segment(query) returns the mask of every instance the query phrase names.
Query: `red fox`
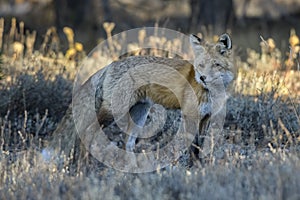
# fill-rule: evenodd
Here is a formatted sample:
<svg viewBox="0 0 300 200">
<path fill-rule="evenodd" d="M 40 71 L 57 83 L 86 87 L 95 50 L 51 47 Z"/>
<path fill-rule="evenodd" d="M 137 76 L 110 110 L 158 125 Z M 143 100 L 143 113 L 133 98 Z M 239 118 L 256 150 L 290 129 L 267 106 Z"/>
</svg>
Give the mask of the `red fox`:
<svg viewBox="0 0 300 200">
<path fill-rule="evenodd" d="M 216 81 L 221 79 L 224 87 L 227 87 L 234 77 L 232 56 L 231 55 L 232 43 L 228 34 L 224 34 L 219 37 L 218 42 L 212 44 L 204 41 L 195 35 L 190 35 L 190 41 L 195 57 L 193 65 L 186 60 L 147 56 L 132 56 L 112 63 L 104 68 L 105 72 L 102 88 L 101 104 L 98 111 L 98 121 L 102 124 L 106 125 L 114 120 L 120 120 L 114 118 L 114 112 L 120 113 L 128 118 L 125 131 L 130 135 L 126 143 L 126 150 L 133 152 L 138 132 L 145 124 L 149 111 L 157 109 L 157 104 L 166 108 L 186 110 L 191 108 L 190 102 L 191 94 L 187 92 L 189 87 L 191 87 L 196 98 L 197 104 L 194 109 L 200 114 L 200 119 L 211 114 L 211 106 L 209 98 L 215 98 L 209 94 L 211 90 L 217 90 L 219 85 Z M 145 84 L 137 88 L 130 94 L 124 93 L 120 96 L 114 96 L 114 91 L 133 91 L 132 84 L 137 79 L 133 77 L 135 68 L 137 70 L 139 66 L 144 66 L 141 73 L 139 73 L 140 79 L 147 79 L 147 76 L 156 77 L 160 77 L 161 80 L 154 83 Z M 121 98 L 120 104 L 125 105 L 112 105 L 116 98 Z M 174 77 L 174 70 L 180 74 L 183 78 Z M 162 70 L 162 66 L 167 66 L 170 70 Z M 121 78 L 127 73 L 129 78 Z M 167 85 L 167 87 L 160 84 L 160 81 Z M 128 107 L 126 109 L 122 110 L 122 106 Z M 125 99 L 130 99 L 130 101 L 125 101 Z M 199 126 L 199 130 L 203 129 Z M 119 107 L 122 111 L 118 110 Z"/>
</svg>

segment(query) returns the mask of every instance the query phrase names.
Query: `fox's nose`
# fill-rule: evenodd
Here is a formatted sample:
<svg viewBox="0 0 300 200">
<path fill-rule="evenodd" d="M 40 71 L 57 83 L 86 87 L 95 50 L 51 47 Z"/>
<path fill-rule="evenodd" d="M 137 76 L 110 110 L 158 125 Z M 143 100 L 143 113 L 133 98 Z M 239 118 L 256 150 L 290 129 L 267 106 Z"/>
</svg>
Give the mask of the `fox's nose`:
<svg viewBox="0 0 300 200">
<path fill-rule="evenodd" d="M 200 77 L 200 80 L 204 82 L 205 82 L 206 76 L 204 76 L 204 75 Z"/>
</svg>

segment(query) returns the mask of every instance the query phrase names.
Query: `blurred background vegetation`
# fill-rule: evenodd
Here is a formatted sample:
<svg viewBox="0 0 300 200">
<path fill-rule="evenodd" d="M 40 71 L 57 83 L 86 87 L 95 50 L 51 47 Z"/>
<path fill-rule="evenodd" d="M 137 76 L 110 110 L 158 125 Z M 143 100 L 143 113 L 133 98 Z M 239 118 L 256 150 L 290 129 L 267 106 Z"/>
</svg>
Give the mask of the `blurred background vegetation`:
<svg viewBox="0 0 300 200">
<path fill-rule="evenodd" d="M 99 40 L 106 37 L 105 32 L 102 26 L 104 22 L 116 22 L 113 34 L 136 27 L 153 26 L 156 24 L 161 27 L 169 28 L 187 33 L 192 33 L 203 32 L 209 34 L 219 34 L 226 31 L 231 33 L 234 39 L 234 43 L 242 47 L 247 47 L 258 50 L 259 48 L 260 36 L 267 38 L 271 37 L 277 41 L 279 49 L 284 51 L 288 48 L 286 40 L 289 36 L 291 28 L 295 28 L 296 32 L 300 32 L 300 1 L 296 0 L 212 0 L 208 1 L 204 0 L 154 0 L 150 1 L 146 0 L 0 0 L 0 17 L 4 17 L 8 21 L 13 17 L 17 17 L 17 22 L 24 21 L 27 30 L 37 30 L 37 39 L 41 41 L 48 27 L 55 26 L 59 35 L 63 35 L 63 27 L 67 26 L 73 29 L 76 34 L 75 39 L 84 44 L 85 48 L 88 52 L 96 45 Z M 9 22 L 5 28 L 9 29 Z"/>
</svg>

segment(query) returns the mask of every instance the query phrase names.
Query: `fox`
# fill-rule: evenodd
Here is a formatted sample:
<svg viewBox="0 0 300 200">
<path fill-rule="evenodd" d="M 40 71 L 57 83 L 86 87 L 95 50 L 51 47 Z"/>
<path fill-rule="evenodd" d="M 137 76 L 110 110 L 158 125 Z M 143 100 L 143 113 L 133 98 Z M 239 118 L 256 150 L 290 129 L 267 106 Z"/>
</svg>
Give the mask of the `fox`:
<svg viewBox="0 0 300 200">
<path fill-rule="evenodd" d="M 208 118 L 212 111 L 210 100 L 210 91 L 215 89 L 220 86 L 215 81 L 221 79 L 225 89 L 234 78 L 232 55 L 231 51 L 232 47 L 232 42 L 230 36 L 226 33 L 219 36 L 219 40 L 215 43 L 208 43 L 201 38 L 195 35 L 190 35 L 190 43 L 192 47 L 195 58 L 193 64 L 186 60 L 175 58 L 168 58 L 149 56 L 132 56 L 109 64 L 105 69 L 105 76 L 103 82 L 103 93 L 101 99 L 102 103 L 99 107 L 98 114 L 99 123 L 105 125 L 118 120 L 123 121 L 125 131 L 129 135 L 126 142 L 126 151 L 134 151 L 137 137 L 140 133 L 142 127 L 144 127 L 149 114 L 159 111 L 158 104 L 168 109 L 180 109 L 187 112 L 188 108 L 197 110 L 200 121 Z M 155 83 L 146 84 L 138 88 L 130 94 L 125 93 L 123 96 L 113 96 L 113 91 L 130 91 L 134 89 L 131 86 L 134 78 L 134 71 L 141 65 L 145 66 L 138 75 L 140 79 L 147 79 L 147 77 L 162 77 Z M 123 106 L 129 108 L 115 111 L 116 112 L 121 112 L 122 117 L 115 119 L 114 112 L 114 105 L 112 105 L 113 98 L 130 99 L 129 102 L 124 101 L 124 105 L 119 105 L 119 108 Z M 196 95 L 196 108 L 191 108 L 190 103 L 191 95 Z M 174 71 L 178 72 L 182 78 L 179 78 L 174 75 Z M 127 72 L 129 75 L 127 79 L 122 79 Z M 187 92 L 189 87 L 191 87 L 193 94 Z M 167 86 L 160 85 L 159 81 L 164 82 Z M 167 70 L 162 70 L 162 66 L 167 66 Z M 204 127 L 199 127 L 200 131 Z"/>
<path fill-rule="evenodd" d="M 199 117 L 200 120 L 197 134 L 201 134 L 213 113 L 212 102 L 219 90 L 220 80 L 225 88 L 234 80 L 234 68 L 232 52 L 232 41 L 228 33 L 220 35 L 218 41 L 213 43 L 205 41 L 203 38 L 192 34 L 189 38 L 194 56 L 193 62 L 179 58 L 170 58 L 150 56 L 130 56 L 111 63 L 90 77 L 82 86 L 82 99 L 89 95 L 88 91 L 96 91 L 94 96 L 95 100 L 95 109 L 98 122 L 103 130 L 118 120 L 123 132 L 127 132 L 123 148 L 127 151 L 135 153 L 138 140 L 138 136 L 143 136 L 145 132 L 144 128 L 149 117 L 158 122 L 166 119 L 164 109 L 170 110 L 171 115 L 166 122 L 171 121 L 176 124 L 178 120 L 177 112 L 171 112 L 180 110 L 184 113 L 189 114 L 189 111 L 194 110 L 198 115 L 192 117 Z M 75 148 L 74 158 L 81 154 L 87 155 L 77 136 L 74 121 L 72 117 L 72 106 L 71 104 L 64 117 L 53 134 L 53 136 L 47 147 L 41 152 L 45 160 L 54 155 L 53 151 L 57 151 L 58 144 L 61 144 L 58 151 L 62 151 L 67 154 L 71 154 Z M 146 79 L 140 87 L 134 88 L 132 82 Z M 153 77 L 157 77 L 157 81 L 153 83 L 147 83 L 149 76 Z M 141 72 L 137 74 L 139 80 L 135 80 L 135 70 Z M 162 131 L 167 131 L 160 126 L 157 127 Z M 190 99 L 195 99 L 195 103 L 191 103 Z M 127 78 L 121 78 L 128 74 Z M 122 90 L 124 93 L 117 93 Z M 116 99 L 121 101 L 114 102 Z M 129 101 L 122 101 L 126 99 Z"/>
</svg>

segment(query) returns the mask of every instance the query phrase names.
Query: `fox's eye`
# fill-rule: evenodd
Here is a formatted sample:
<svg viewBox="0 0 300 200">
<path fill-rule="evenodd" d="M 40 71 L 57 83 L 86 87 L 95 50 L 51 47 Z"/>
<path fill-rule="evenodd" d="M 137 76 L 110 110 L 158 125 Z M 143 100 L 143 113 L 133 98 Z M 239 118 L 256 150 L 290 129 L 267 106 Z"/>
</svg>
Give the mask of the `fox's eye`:
<svg viewBox="0 0 300 200">
<path fill-rule="evenodd" d="M 223 66 L 219 63 L 214 63 L 214 66 L 219 68 Z"/>
</svg>

